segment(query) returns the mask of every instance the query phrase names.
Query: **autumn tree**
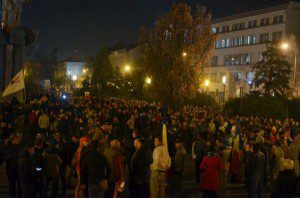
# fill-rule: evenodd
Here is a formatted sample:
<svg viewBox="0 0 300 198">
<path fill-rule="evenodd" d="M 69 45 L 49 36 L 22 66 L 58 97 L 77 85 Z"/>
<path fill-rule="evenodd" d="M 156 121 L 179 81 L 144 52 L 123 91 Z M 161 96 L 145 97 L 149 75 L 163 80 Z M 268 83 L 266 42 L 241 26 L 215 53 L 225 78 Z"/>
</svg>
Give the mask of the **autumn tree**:
<svg viewBox="0 0 300 198">
<path fill-rule="evenodd" d="M 269 96 L 273 95 L 280 96 L 288 96 L 291 92 L 290 82 L 292 71 L 292 67 L 290 63 L 286 61 L 281 49 L 274 44 L 267 46 L 266 52 L 264 52 L 262 60 L 258 62 L 254 65 L 252 67 L 253 72 L 255 72 L 254 80 L 253 81 L 255 86 L 261 93 Z"/>
<path fill-rule="evenodd" d="M 32 60 L 27 60 L 25 64 L 24 65 L 24 76 L 26 91 L 29 93 L 31 93 L 39 90 L 39 86 L 40 72 L 41 67 L 40 63 Z"/>
<path fill-rule="evenodd" d="M 143 28 L 141 32 L 140 40 L 142 47 L 142 65 L 147 75 L 152 77 L 152 90 L 154 94 L 163 104 L 168 105 L 174 108 L 179 107 L 185 99 L 193 96 L 199 86 L 199 78 L 205 67 L 209 65 L 212 53 L 213 45 L 216 38 L 212 33 L 211 28 L 211 14 L 207 12 L 206 8 L 202 6 L 197 6 L 193 9 L 185 3 L 173 4 L 171 11 L 158 18 L 153 28 Z"/>
</svg>

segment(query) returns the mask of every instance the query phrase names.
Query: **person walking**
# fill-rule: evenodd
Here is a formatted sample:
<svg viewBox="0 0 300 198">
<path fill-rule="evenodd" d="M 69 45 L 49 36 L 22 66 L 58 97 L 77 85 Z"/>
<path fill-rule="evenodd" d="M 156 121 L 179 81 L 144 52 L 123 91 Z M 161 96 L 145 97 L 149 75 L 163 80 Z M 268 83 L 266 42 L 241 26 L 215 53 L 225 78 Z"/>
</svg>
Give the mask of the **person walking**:
<svg viewBox="0 0 300 198">
<path fill-rule="evenodd" d="M 252 198 L 261 198 L 262 196 L 262 191 L 264 176 L 265 158 L 262 152 L 260 151 L 261 145 L 260 143 L 255 143 L 253 146 L 253 154 L 252 158 L 250 162 L 250 170 L 249 170 L 251 174 L 250 177 L 250 192 L 249 197 Z"/>
<path fill-rule="evenodd" d="M 20 153 L 19 160 L 18 168 L 20 177 L 20 181 L 22 189 L 22 198 L 30 198 L 35 197 L 35 183 L 36 185 L 35 178 L 35 173 L 34 166 L 33 162 L 32 155 L 34 151 L 34 145 L 32 144 L 30 144 L 26 146 L 24 150 Z"/>
<path fill-rule="evenodd" d="M 87 188 L 88 192 L 88 197 L 91 198 L 104 198 L 105 196 L 105 191 L 108 190 L 108 179 L 109 179 L 111 174 L 112 174 L 111 170 L 110 165 L 106 157 L 99 152 L 99 145 L 98 141 L 93 141 L 90 146 L 89 151 L 87 155 L 83 160 L 82 165 L 80 172 L 80 183 L 82 188 L 85 189 Z"/>
<path fill-rule="evenodd" d="M 18 162 L 19 154 L 21 151 L 20 139 L 19 135 L 15 134 L 11 134 L 10 138 L 7 140 L 3 150 L 3 156 L 4 160 L 6 163 L 6 174 L 8 179 L 9 185 L 9 193 L 10 197 L 12 197 L 21 196 L 22 194 L 20 181 L 18 167 Z"/>
<path fill-rule="evenodd" d="M 204 157 L 202 162 L 200 166 L 200 168 L 203 172 L 201 186 L 203 190 L 203 198 L 216 198 L 217 196 L 218 187 L 219 183 L 219 172 L 221 169 L 221 159 L 218 155 L 216 147 L 212 144 L 209 149 L 208 155 Z"/>
<path fill-rule="evenodd" d="M 123 158 L 120 152 L 120 142 L 117 140 L 112 140 L 110 143 L 110 147 L 104 150 L 103 154 L 107 159 L 109 163 L 110 167 L 110 169 L 113 174 L 111 174 L 108 183 L 108 189 L 106 193 L 105 192 L 105 197 L 110 198 L 114 196 L 115 193 L 116 195 L 116 189 L 124 180 L 124 173 L 123 162 Z"/>
<path fill-rule="evenodd" d="M 200 165 L 202 161 L 204 153 L 204 143 L 205 142 L 201 141 L 201 135 L 198 133 L 197 132 L 195 141 L 193 142 L 192 149 L 192 157 L 194 161 L 195 167 L 195 184 L 199 184 L 200 182 L 201 174 Z"/>
<path fill-rule="evenodd" d="M 175 156 L 172 162 L 171 173 L 170 180 L 172 192 L 172 197 L 176 197 L 176 195 L 180 193 L 181 189 L 181 187 L 182 175 L 185 163 L 186 155 L 186 151 L 181 140 L 176 140 L 175 146 L 176 150 Z"/>
<path fill-rule="evenodd" d="M 150 166 L 153 161 L 152 156 L 152 152 L 147 149 L 141 139 L 137 138 L 134 142 L 134 145 L 136 149 L 130 161 L 130 169 L 132 173 L 131 174 L 133 182 L 132 194 L 131 197 L 136 198 L 149 198 L 150 196 Z"/>
<path fill-rule="evenodd" d="M 48 116 L 43 112 L 45 111 L 42 111 L 42 114 L 39 118 L 38 123 L 39 127 L 43 134 L 48 136 L 48 130 L 50 126 L 50 120 Z"/>
<path fill-rule="evenodd" d="M 156 137 L 154 141 L 155 147 L 153 154 L 153 163 L 151 164 L 151 168 L 150 189 L 150 197 L 153 198 L 165 198 L 165 178 L 167 170 L 171 167 L 171 159 L 168 153 L 168 151 L 166 147 L 162 145 L 162 141 L 160 137 Z"/>
</svg>

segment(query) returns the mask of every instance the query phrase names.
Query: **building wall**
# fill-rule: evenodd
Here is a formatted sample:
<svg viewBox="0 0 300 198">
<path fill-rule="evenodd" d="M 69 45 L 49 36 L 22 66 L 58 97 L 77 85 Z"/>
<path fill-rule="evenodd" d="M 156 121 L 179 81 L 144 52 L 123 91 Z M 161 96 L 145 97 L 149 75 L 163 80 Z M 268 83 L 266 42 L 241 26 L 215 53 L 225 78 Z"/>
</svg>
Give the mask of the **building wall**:
<svg viewBox="0 0 300 198">
<path fill-rule="evenodd" d="M 293 35 L 296 35 L 296 39 L 299 39 L 299 25 L 300 9 L 299 11 L 300 4 L 293 3 L 245 13 L 213 20 L 212 31 L 218 34 L 218 38 L 216 44 L 211 67 L 205 69 L 204 74 L 202 77 L 203 81 L 209 80 L 210 82 L 209 89 L 211 93 L 222 93 L 217 95 L 224 97 L 224 89 L 226 94 L 226 99 L 230 97 L 238 97 L 252 90 L 251 86 L 254 73 L 251 70 L 251 66 L 260 60 L 261 55 L 266 49 L 266 42 L 260 38 L 262 34 L 268 34 L 268 40 L 271 41 L 281 37 L 281 42 L 286 42 L 290 43 L 293 49 L 291 50 L 298 50 L 292 43 L 297 43 L 292 39 Z M 227 83 L 224 88 L 222 81 L 223 76 L 226 76 Z M 241 24 L 241 29 L 236 30 L 233 24 Z M 294 57 L 287 56 L 289 61 L 294 65 Z M 268 17 L 268 23 L 266 26 L 266 20 L 264 20 L 265 25 L 261 25 L 261 19 L 267 19 Z M 253 23 L 256 20 L 257 27 L 253 27 Z M 255 43 L 253 43 L 253 37 L 255 34 Z M 252 26 L 248 23 L 252 20 Z M 233 42 L 234 38 L 239 38 Z M 250 39 L 247 38 L 251 35 Z"/>
</svg>

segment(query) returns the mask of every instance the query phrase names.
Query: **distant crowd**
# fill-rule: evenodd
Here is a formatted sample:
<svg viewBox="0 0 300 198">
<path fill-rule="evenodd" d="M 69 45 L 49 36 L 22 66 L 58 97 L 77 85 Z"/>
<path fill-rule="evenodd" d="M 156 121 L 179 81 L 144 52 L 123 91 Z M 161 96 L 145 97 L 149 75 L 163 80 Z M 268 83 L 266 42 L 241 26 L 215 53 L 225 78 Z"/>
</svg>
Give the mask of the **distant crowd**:
<svg viewBox="0 0 300 198">
<path fill-rule="evenodd" d="M 193 181 L 203 193 L 203 197 L 225 197 L 228 183 L 244 183 L 250 198 L 265 197 L 264 190 L 265 186 L 271 186 L 271 197 L 295 197 L 300 196 L 299 166 L 300 138 L 299 123 L 291 119 L 279 120 L 256 117 L 249 117 L 239 116 L 231 117 L 219 110 L 206 107 L 185 106 L 178 111 L 174 111 L 169 108 L 165 111 L 161 104 L 142 101 L 117 98 L 76 97 L 71 99 L 47 95 L 42 95 L 22 105 L 14 98 L 12 102 L 2 104 L 0 115 L 0 141 L 1 145 L 0 154 L 0 165 L 4 165 L 9 185 L 9 197 L 64 197 L 71 192 L 76 197 L 105 197 L 109 198 L 122 197 L 150 198 L 166 197 L 166 186 L 170 191 L 171 197 L 183 197 L 181 190 L 183 173 L 189 160 L 193 160 L 195 171 Z M 167 146 L 163 140 L 162 135 L 163 121 L 167 127 Z"/>
</svg>

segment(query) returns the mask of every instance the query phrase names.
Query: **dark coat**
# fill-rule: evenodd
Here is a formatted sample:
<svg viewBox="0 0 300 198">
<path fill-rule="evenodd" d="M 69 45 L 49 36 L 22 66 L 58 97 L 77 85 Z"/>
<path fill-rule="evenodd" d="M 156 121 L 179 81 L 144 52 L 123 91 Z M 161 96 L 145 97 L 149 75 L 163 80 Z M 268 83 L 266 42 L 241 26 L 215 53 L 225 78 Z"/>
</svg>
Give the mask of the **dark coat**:
<svg viewBox="0 0 300 198">
<path fill-rule="evenodd" d="M 107 159 L 98 151 L 96 151 L 89 153 L 83 160 L 83 162 L 80 171 L 80 179 L 81 184 L 85 185 L 90 184 L 99 184 L 101 180 L 108 180 L 110 176 L 111 172 L 110 166 Z"/>
<path fill-rule="evenodd" d="M 19 163 L 18 167 L 20 179 L 21 184 L 24 185 L 33 187 L 35 183 L 35 172 L 34 167 L 33 160 L 30 153 L 25 149 L 20 153 L 20 154 L 18 162 Z"/>
<path fill-rule="evenodd" d="M 19 145 L 14 145 L 10 143 L 8 143 L 8 145 L 4 147 L 3 152 L 4 159 L 6 162 L 6 173 L 9 175 L 14 174 L 18 174 L 18 162 L 19 154 L 21 150 L 21 146 Z"/>
<path fill-rule="evenodd" d="M 151 151 L 147 150 L 142 148 L 143 149 L 136 150 L 133 155 L 130 161 L 130 170 L 132 171 L 133 181 L 137 183 L 149 183 L 150 179 L 150 164 L 152 164 L 153 160 Z"/>
<path fill-rule="evenodd" d="M 272 190 L 271 197 L 274 198 L 290 198 L 294 197 L 294 193 L 296 189 L 298 179 L 297 178 L 294 174 L 294 171 L 292 170 L 284 170 L 286 171 L 281 171 L 275 181 Z"/>
<path fill-rule="evenodd" d="M 56 148 L 52 147 L 47 147 L 43 155 L 44 157 L 43 163 L 44 171 L 45 176 L 49 177 L 54 178 L 58 177 L 58 171 L 59 163 L 58 156 Z"/>
</svg>

